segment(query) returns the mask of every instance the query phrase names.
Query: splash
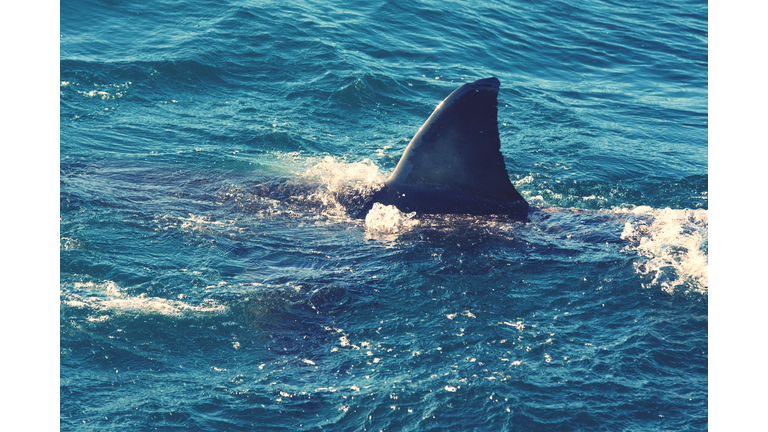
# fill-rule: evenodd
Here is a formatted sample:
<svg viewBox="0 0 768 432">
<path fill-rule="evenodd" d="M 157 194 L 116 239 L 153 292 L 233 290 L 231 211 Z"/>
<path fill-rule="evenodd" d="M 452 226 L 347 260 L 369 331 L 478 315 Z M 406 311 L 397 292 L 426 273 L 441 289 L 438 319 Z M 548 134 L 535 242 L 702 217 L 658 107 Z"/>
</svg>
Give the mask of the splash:
<svg viewBox="0 0 768 432">
<path fill-rule="evenodd" d="M 708 210 L 692 210 L 654 209 L 643 205 L 630 211 L 621 236 L 632 243 L 626 250 L 632 250 L 646 259 L 635 264 L 637 273 L 652 276 L 651 286 L 656 286 L 671 294 L 682 287 L 687 291 L 707 293 L 708 289 Z"/>
<path fill-rule="evenodd" d="M 302 173 L 302 177 L 311 180 L 317 181 L 326 186 L 329 191 L 338 191 L 348 187 L 353 187 L 361 191 L 365 191 L 375 187 L 384 182 L 385 177 L 377 166 L 371 161 L 367 159 L 357 162 L 348 162 L 343 158 L 338 158 L 330 156 L 326 156 L 318 161 L 311 159 L 307 162 L 312 165 Z"/>
<path fill-rule="evenodd" d="M 374 203 L 372 208 L 365 217 L 365 225 L 366 231 L 370 233 L 387 234 L 398 234 L 409 230 L 419 224 L 418 220 L 414 220 L 415 212 L 407 213 L 402 212 L 394 206 L 387 206 L 380 203 Z"/>
<path fill-rule="evenodd" d="M 343 215 L 354 213 L 357 208 L 362 208 L 372 194 L 381 188 L 385 178 L 380 169 L 372 161 L 365 159 L 358 162 L 346 162 L 346 159 L 327 156 L 317 161 L 313 159 L 308 162 L 312 165 L 300 175 L 306 180 L 313 181 L 319 183 L 321 187 L 318 191 L 314 193 L 312 198 L 321 202 L 330 214 Z"/>
</svg>

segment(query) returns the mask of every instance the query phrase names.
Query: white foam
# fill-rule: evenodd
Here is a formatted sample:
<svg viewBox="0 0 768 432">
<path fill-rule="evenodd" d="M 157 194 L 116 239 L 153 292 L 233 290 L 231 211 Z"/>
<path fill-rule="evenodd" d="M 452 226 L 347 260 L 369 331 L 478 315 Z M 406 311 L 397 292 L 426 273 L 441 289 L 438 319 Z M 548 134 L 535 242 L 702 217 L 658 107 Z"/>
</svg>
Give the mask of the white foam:
<svg viewBox="0 0 768 432">
<path fill-rule="evenodd" d="M 226 307 L 218 304 L 213 300 L 207 299 L 201 304 L 196 306 L 188 304 L 179 300 L 174 300 L 152 297 L 142 294 L 135 296 L 128 294 L 113 281 L 105 281 L 98 283 L 93 282 L 81 283 L 74 283 L 62 303 L 69 306 L 81 308 L 86 307 L 94 310 L 99 322 L 109 318 L 102 313 L 109 312 L 131 312 L 152 313 L 175 316 L 180 316 L 186 313 L 226 313 Z"/>
<path fill-rule="evenodd" d="M 696 210 L 680 209 L 655 209 L 645 206 L 629 210 L 616 210 L 629 214 L 622 233 L 621 238 L 629 241 L 633 244 L 625 249 L 636 253 L 645 259 L 634 264 L 639 274 L 648 274 L 654 276 L 650 286 L 657 286 L 670 294 L 681 288 L 690 291 L 706 293 L 708 289 L 708 211 L 700 209 Z"/>
<path fill-rule="evenodd" d="M 78 249 L 81 247 L 81 243 L 76 239 L 75 239 L 68 237 L 61 237 L 60 240 L 60 249 L 63 250 L 71 250 Z"/>
<path fill-rule="evenodd" d="M 378 203 L 374 203 L 372 208 L 365 217 L 365 228 L 368 233 L 398 234 L 408 231 L 419 224 L 418 220 L 413 219 L 417 212 L 407 213 L 403 213 L 394 206 L 389 206 Z"/>
<path fill-rule="evenodd" d="M 230 234 L 243 232 L 243 228 L 235 226 L 236 220 L 214 220 L 211 216 L 196 215 L 192 213 L 188 213 L 188 217 L 176 217 L 169 215 L 164 215 L 156 216 L 152 221 L 158 224 L 157 230 L 179 229 L 185 232 L 198 232 L 210 234 Z"/>
<path fill-rule="evenodd" d="M 87 91 L 77 90 L 78 93 L 89 98 L 98 98 L 102 100 L 112 100 L 122 98 L 131 84 L 131 82 L 126 82 L 128 83 L 105 85 L 94 84 L 98 89 Z M 68 82 L 61 82 L 62 87 L 71 84 Z"/>
<path fill-rule="evenodd" d="M 307 160 L 308 167 L 300 176 L 305 180 L 317 182 L 322 186 L 309 198 L 322 203 L 328 215 L 346 217 L 346 208 L 338 201 L 340 198 L 356 196 L 365 198 L 371 195 L 380 188 L 386 178 L 377 165 L 367 159 L 356 162 L 347 162 L 345 158 L 338 158 L 330 156 L 326 156 L 318 160 L 313 158 Z"/>
<path fill-rule="evenodd" d="M 385 178 L 378 166 L 371 161 L 367 159 L 357 162 L 348 162 L 343 158 L 338 158 L 330 156 L 325 156 L 319 160 L 311 159 L 307 162 L 311 165 L 302 173 L 302 177 L 312 180 L 318 181 L 323 184 L 331 191 L 338 191 L 342 188 L 352 186 L 358 187 L 362 190 L 371 188 L 379 185 L 384 182 Z"/>
</svg>

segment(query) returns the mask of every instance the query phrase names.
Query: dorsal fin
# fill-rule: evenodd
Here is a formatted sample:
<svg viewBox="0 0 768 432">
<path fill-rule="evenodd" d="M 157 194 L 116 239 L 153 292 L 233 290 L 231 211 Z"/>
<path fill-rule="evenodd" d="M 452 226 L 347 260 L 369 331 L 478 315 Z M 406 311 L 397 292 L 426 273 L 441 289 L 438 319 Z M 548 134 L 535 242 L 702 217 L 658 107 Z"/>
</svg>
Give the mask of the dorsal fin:
<svg viewBox="0 0 768 432">
<path fill-rule="evenodd" d="M 396 206 L 403 211 L 416 211 L 420 213 L 475 214 L 506 214 L 522 220 L 527 217 L 528 204 L 511 184 L 500 149 L 500 142 L 497 123 L 497 97 L 500 83 L 497 78 L 491 77 L 464 84 L 448 96 L 435 110 L 410 142 L 391 176 L 385 181 L 386 199 L 379 193 L 379 202 Z"/>
<path fill-rule="evenodd" d="M 395 170 L 387 181 L 387 185 L 402 184 L 425 186 L 450 186 L 481 192 L 506 192 L 514 189 L 509 180 L 500 148 L 500 143 L 497 124 L 497 97 L 500 82 L 495 78 L 486 78 L 461 86 L 441 102 L 408 145 Z"/>
</svg>

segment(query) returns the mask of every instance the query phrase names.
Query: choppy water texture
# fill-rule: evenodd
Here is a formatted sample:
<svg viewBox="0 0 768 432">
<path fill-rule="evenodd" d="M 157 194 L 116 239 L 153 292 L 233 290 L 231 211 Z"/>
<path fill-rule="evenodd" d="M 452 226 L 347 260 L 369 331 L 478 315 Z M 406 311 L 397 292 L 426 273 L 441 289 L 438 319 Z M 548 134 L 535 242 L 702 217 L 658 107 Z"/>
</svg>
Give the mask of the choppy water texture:
<svg viewBox="0 0 768 432">
<path fill-rule="evenodd" d="M 707 3 L 702 1 L 459 2 L 256 2 L 252 1 L 62 2 L 60 72 L 61 351 L 60 412 L 62 430 L 606 430 L 702 430 L 707 428 L 708 175 L 707 144 Z M 366 192 L 387 178 L 408 142 L 436 105 L 461 83 L 489 76 L 500 78 L 499 129 L 508 171 L 517 189 L 535 207 L 527 224 L 458 216 L 416 218 L 377 205 L 365 220 L 350 220 L 334 198 L 341 191 Z"/>
</svg>

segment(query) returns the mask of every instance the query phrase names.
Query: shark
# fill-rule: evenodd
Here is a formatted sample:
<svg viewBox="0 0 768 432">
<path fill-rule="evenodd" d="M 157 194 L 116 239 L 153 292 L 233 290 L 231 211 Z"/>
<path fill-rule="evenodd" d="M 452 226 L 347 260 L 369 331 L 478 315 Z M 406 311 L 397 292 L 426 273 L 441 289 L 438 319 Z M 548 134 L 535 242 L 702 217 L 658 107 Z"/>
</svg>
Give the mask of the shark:
<svg viewBox="0 0 768 432">
<path fill-rule="evenodd" d="M 508 220 L 526 222 L 529 218 L 529 204 L 514 187 L 508 174 L 502 153 L 497 120 L 500 82 L 494 76 L 463 84 L 447 96 L 435 109 L 409 142 L 391 175 L 382 183 L 363 188 L 343 187 L 331 191 L 332 201 L 340 206 L 347 215 L 355 219 L 364 219 L 376 203 L 397 208 L 401 213 L 419 216 L 448 215 L 493 216 Z M 267 175 L 254 181 L 249 187 L 250 192 L 258 196 L 273 199 L 303 207 L 325 207 L 325 199 L 312 199 L 323 189 L 321 185 L 299 179 L 274 178 Z"/>
<path fill-rule="evenodd" d="M 394 170 L 381 187 L 370 196 L 363 206 L 353 211 L 352 217 L 363 218 L 375 203 L 397 207 L 401 212 L 421 215 L 455 214 L 470 215 L 500 215 L 516 221 L 525 221 L 528 216 L 529 205 L 511 183 L 501 151 L 497 117 L 497 103 L 500 81 L 493 76 L 461 85 L 440 103 L 414 136 L 406 148 Z"/>
</svg>

